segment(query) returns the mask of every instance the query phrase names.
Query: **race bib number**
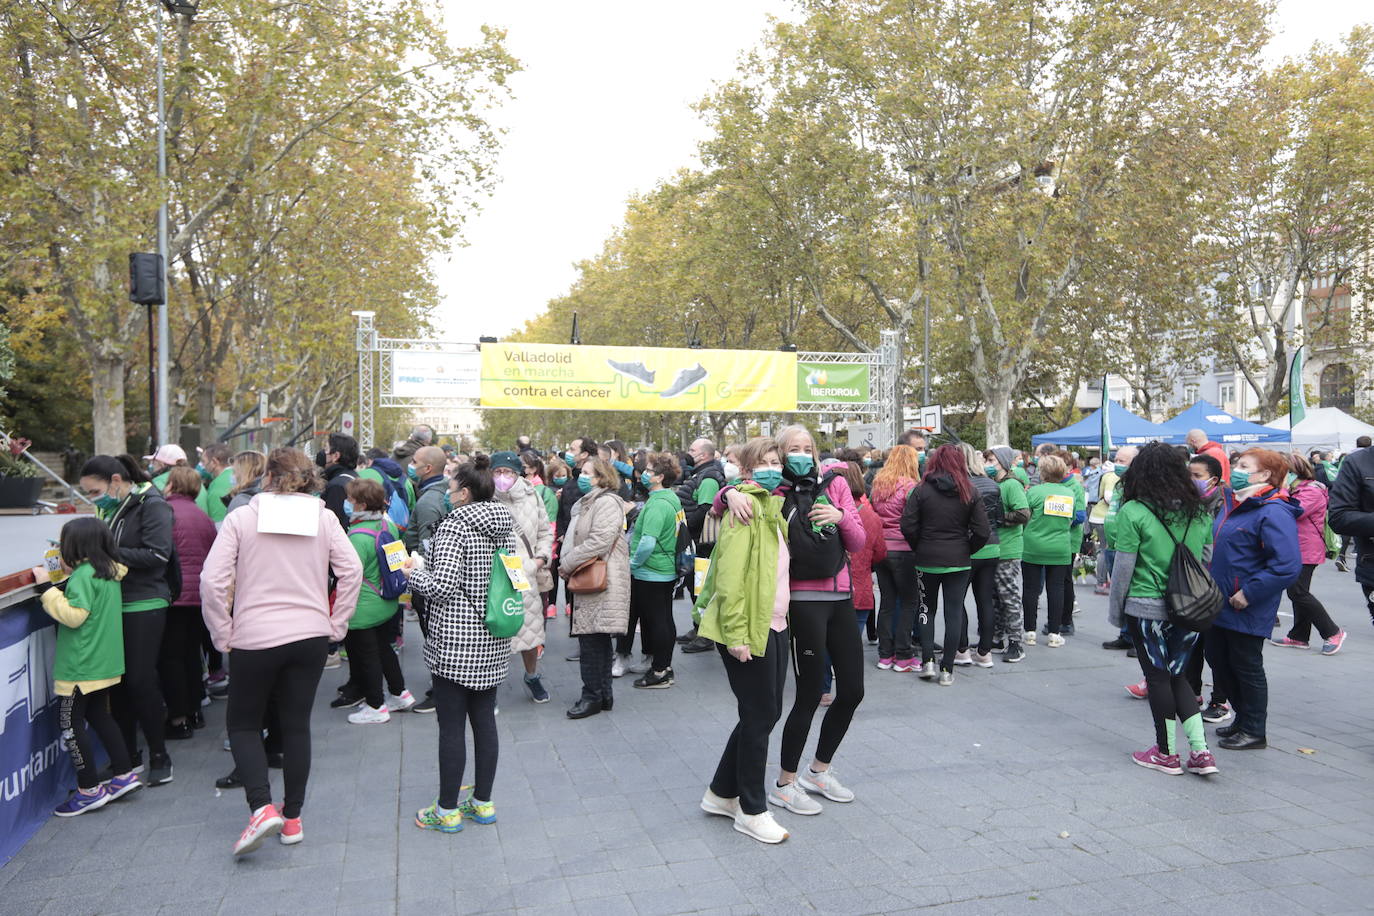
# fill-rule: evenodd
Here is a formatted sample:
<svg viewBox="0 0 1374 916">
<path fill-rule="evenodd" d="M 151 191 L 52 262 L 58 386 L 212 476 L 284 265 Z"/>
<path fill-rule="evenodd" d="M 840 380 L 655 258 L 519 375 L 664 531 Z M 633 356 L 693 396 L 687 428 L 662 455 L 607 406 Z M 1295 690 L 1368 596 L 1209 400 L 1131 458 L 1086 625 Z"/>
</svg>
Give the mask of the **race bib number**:
<svg viewBox="0 0 1374 916">
<path fill-rule="evenodd" d="M 408 553 L 402 541 L 394 541 L 383 545 L 383 549 L 389 571 L 396 572 L 402 569 L 408 557 Z"/>
<path fill-rule="evenodd" d="M 61 565 L 60 549 L 56 546 L 45 551 L 43 568 L 45 569 L 49 583 L 57 584 L 65 580 L 68 575 Z"/>
<path fill-rule="evenodd" d="M 1072 518 L 1074 514 L 1073 508 L 1074 500 L 1071 495 L 1050 495 L 1045 498 L 1043 511 L 1046 516 L 1062 518 Z"/>
<path fill-rule="evenodd" d="M 700 596 L 706 580 L 710 565 L 710 557 L 695 557 L 694 574 L 694 583 L 693 596 Z"/>
<path fill-rule="evenodd" d="M 510 582 L 517 592 L 525 593 L 531 589 L 531 584 L 523 569 L 523 561 L 518 555 L 502 555 L 501 559 Z"/>
<path fill-rule="evenodd" d="M 679 510 L 676 514 L 675 518 L 678 525 L 682 525 L 686 523 L 686 516 L 684 510 Z"/>
</svg>

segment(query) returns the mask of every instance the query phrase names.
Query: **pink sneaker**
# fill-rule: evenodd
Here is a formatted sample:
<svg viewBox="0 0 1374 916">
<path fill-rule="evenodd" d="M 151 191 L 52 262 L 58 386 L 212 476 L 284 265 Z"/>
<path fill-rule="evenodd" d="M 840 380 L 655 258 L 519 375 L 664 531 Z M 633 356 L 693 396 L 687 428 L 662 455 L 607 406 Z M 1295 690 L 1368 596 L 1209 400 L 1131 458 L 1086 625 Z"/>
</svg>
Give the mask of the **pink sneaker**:
<svg viewBox="0 0 1374 916">
<path fill-rule="evenodd" d="M 1134 752 L 1132 756 L 1134 762 L 1141 766 L 1159 771 L 1171 775 L 1180 775 L 1184 772 L 1178 755 L 1169 755 L 1161 753 L 1155 745 L 1146 750 Z"/>
<path fill-rule="evenodd" d="M 877 668 L 881 670 L 891 670 L 894 666 L 894 659 L 891 657 L 886 657 L 884 658 L 879 658 L 877 664 Z"/>
<path fill-rule="evenodd" d="M 1215 774 L 1219 772 L 1216 762 L 1210 751 L 1195 751 L 1190 754 L 1185 766 L 1188 772 L 1203 776 Z"/>
<path fill-rule="evenodd" d="M 1280 647 L 1307 649 L 1310 647 L 1308 642 L 1295 640 L 1286 636 L 1280 639 L 1272 638 L 1269 641 L 1274 645 Z"/>
<path fill-rule="evenodd" d="M 557 615 L 557 610 L 556 605 L 551 604 L 546 607 L 545 618 L 548 619 L 556 619 Z"/>
<path fill-rule="evenodd" d="M 269 804 L 255 810 L 247 826 L 233 848 L 233 854 L 237 856 L 255 851 L 267 837 L 280 832 L 285 822 L 273 804 Z"/>
<path fill-rule="evenodd" d="M 1106 583 L 1100 583 L 1095 586 L 1094 591 L 1094 595 L 1110 595 L 1110 586 Z"/>
<path fill-rule="evenodd" d="M 294 845 L 303 841 L 303 829 L 301 820 L 299 817 L 285 820 L 279 836 L 279 842 L 284 845 Z"/>
<path fill-rule="evenodd" d="M 1325 656 L 1333 655 L 1340 651 L 1347 634 L 1345 630 L 1342 629 L 1330 639 L 1324 641 L 1321 650 L 1321 654 Z"/>
<path fill-rule="evenodd" d="M 1124 688 L 1132 697 L 1140 699 L 1146 699 L 1148 695 L 1147 683 L 1143 678 L 1139 683 L 1128 685 Z"/>
<path fill-rule="evenodd" d="M 919 670 L 921 666 L 919 660 L 915 658 L 907 658 L 903 659 L 896 659 L 894 663 L 893 670 L 900 672 L 909 672 Z"/>
</svg>

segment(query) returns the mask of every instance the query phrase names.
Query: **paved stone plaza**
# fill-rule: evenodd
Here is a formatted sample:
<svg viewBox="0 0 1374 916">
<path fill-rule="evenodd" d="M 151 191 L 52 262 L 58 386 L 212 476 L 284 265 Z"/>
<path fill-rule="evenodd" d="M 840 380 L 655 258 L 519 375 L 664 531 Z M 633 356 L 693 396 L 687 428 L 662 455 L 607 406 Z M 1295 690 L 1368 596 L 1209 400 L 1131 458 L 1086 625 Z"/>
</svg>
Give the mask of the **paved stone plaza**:
<svg viewBox="0 0 1374 916">
<path fill-rule="evenodd" d="M 543 666 L 554 702 L 533 706 L 514 672 L 501 691 L 501 764 L 496 786 L 499 823 L 448 836 L 416 829 L 411 818 L 437 792 L 435 718 L 401 713 L 388 726 L 351 726 L 326 705 L 347 672 L 326 671 L 317 703 L 313 770 L 304 818 L 307 841 L 295 848 L 270 843 L 237 862 L 229 852 L 248 815 L 241 791 L 217 794 L 212 782 L 233 765 L 221 746 L 224 704 L 208 708 L 209 727 L 193 741 L 172 744 L 177 779 L 78 819 L 52 820 L 0 874 L 0 914 L 224 913 L 460 913 L 503 912 L 604 914 L 735 913 L 1067 913 L 1180 912 L 1266 914 L 1369 912 L 1374 895 L 1374 717 L 1369 710 L 1374 639 L 1353 577 L 1322 567 L 1313 588 L 1352 635 L 1340 656 L 1266 648 L 1271 694 L 1268 751 L 1217 752 L 1220 775 L 1173 777 L 1135 767 L 1127 754 L 1154 741 L 1147 706 L 1121 689 L 1140 675 L 1134 659 L 1098 647 L 1109 636 L 1103 600 L 1081 585 L 1079 634 L 1061 649 L 1035 648 L 1023 664 L 959 669 L 953 689 L 869 667 L 864 702 L 835 764 L 859 798 L 809 819 L 779 812 L 793 837 L 779 847 L 764 847 L 696 807 L 733 720 L 733 701 L 714 654 L 677 657 L 675 689 L 639 692 L 620 679 L 615 711 L 576 723 L 563 716 L 579 690 L 565 620 L 554 628 Z M 410 624 L 404 662 L 413 690 L 424 686 L 418 629 Z"/>
</svg>

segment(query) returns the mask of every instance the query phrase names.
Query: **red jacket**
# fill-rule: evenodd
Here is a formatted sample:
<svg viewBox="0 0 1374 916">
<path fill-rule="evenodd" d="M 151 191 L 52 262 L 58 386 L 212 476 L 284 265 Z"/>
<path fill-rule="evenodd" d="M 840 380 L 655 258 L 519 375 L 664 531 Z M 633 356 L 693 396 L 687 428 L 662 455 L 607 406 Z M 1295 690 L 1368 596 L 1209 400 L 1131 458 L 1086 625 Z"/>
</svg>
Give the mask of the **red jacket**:
<svg viewBox="0 0 1374 916">
<path fill-rule="evenodd" d="M 882 535 L 883 523 L 870 504 L 867 497 L 861 497 L 858 509 L 859 519 L 866 533 L 865 544 L 859 551 L 850 553 L 851 589 L 853 603 L 856 610 L 873 610 L 875 606 L 872 568 L 886 558 L 888 549 Z"/>
<path fill-rule="evenodd" d="M 1231 469 L 1229 460 L 1223 445 L 1209 440 L 1200 450 L 1197 454 L 1205 454 L 1214 457 L 1220 464 L 1222 471 L 1222 482 L 1229 487 Z"/>
<path fill-rule="evenodd" d="M 196 607 L 200 605 L 200 576 L 202 567 L 216 536 L 215 525 L 193 499 L 178 493 L 168 493 L 166 499 L 173 511 L 173 539 L 181 569 L 182 585 L 180 596 L 171 606 L 178 607 Z"/>
</svg>

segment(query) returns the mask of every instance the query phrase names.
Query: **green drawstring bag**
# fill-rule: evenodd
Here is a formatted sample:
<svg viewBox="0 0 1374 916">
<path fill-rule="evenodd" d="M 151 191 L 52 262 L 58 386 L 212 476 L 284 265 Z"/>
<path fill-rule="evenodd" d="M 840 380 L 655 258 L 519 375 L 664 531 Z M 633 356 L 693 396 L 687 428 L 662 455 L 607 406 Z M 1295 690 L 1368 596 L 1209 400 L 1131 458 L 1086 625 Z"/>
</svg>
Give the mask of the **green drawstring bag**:
<svg viewBox="0 0 1374 916">
<path fill-rule="evenodd" d="M 1326 549 L 1326 554 L 1328 558 L 1334 558 L 1338 556 L 1340 551 L 1340 538 L 1334 532 L 1328 523 L 1324 523 L 1324 537 Z"/>
<path fill-rule="evenodd" d="M 518 557 L 508 551 L 498 549 L 493 553 L 486 607 L 485 624 L 490 634 L 496 638 L 511 638 L 518 634 L 524 619 L 524 607 L 522 591 L 517 585 L 517 580 L 525 583 L 528 589 L 528 581 L 524 575 L 522 565 Z M 508 563 L 507 557 L 513 560 L 513 564 Z"/>
</svg>

